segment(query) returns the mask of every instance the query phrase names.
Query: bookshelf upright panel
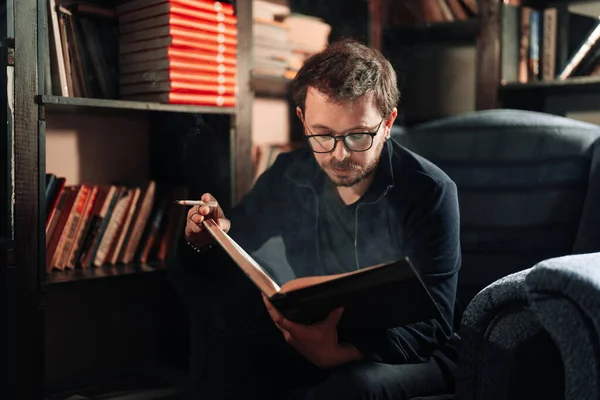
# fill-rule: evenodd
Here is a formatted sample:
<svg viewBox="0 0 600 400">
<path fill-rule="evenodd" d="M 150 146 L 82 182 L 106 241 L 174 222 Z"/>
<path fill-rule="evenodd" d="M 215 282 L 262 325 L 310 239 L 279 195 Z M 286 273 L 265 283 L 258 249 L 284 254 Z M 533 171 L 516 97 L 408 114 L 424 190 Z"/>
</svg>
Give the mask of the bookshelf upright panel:
<svg viewBox="0 0 600 400">
<path fill-rule="evenodd" d="M 253 55 L 253 37 L 252 33 L 253 19 L 252 5 L 253 1 L 249 0 L 235 0 L 238 20 L 238 31 L 246 34 L 238 34 L 237 78 L 238 86 L 237 109 L 232 125 L 231 140 L 232 146 L 231 155 L 232 171 L 234 171 L 233 180 L 233 202 L 237 203 L 251 188 L 253 175 L 252 152 L 252 104 L 254 95 L 251 83 L 251 74 Z"/>
<path fill-rule="evenodd" d="M 42 195 L 40 177 L 44 170 L 40 166 L 40 141 L 38 129 L 38 108 L 33 100 L 38 91 L 37 56 L 37 0 L 14 0 L 15 47 L 14 92 L 14 189 L 15 197 L 14 220 L 15 256 L 15 291 L 17 312 L 16 320 L 8 322 L 15 325 L 16 330 L 15 357 L 13 364 L 15 379 L 15 397 L 21 399 L 39 399 L 43 397 L 42 387 L 44 362 L 43 353 L 44 325 L 44 309 L 39 277 L 40 254 L 43 254 L 40 212 L 40 199 Z"/>
<path fill-rule="evenodd" d="M 51 42 L 47 33 L 53 29 L 47 0 L 14 0 L 16 28 L 15 110 L 15 189 L 16 297 L 18 323 L 15 327 L 15 397 L 23 400 L 44 398 L 58 391 L 67 392 L 75 386 L 101 384 L 101 380 L 132 372 L 135 365 L 156 363 L 158 368 L 180 368 L 186 361 L 188 336 L 186 316 L 166 278 L 164 262 L 133 263 L 85 270 L 46 271 L 46 173 L 52 173 L 62 155 L 56 152 L 64 132 L 71 136 L 70 151 L 64 158 L 69 167 L 77 169 L 75 182 L 84 183 L 86 177 L 102 176 L 108 180 L 122 176 L 116 168 L 129 168 L 133 178 L 152 179 L 188 187 L 190 196 L 198 196 L 207 191 L 213 192 L 226 208 L 230 208 L 250 189 L 252 182 L 251 139 L 252 93 L 250 82 L 252 37 L 243 33 L 250 32 L 252 21 L 252 2 L 235 1 L 238 20 L 237 73 L 238 94 L 235 107 L 198 106 L 104 98 L 64 96 L 49 89 L 51 77 L 50 64 Z M 112 335 L 119 345 L 89 347 L 89 336 L 73 336 L 73 332 L 95 329 L 96 320 L 101 323 L 93 337 L 110 341 Z M 95 157 L 89 150 L 94 147 L 105 148 L 108 144 L 120 147 L 121 160 Z M 122 319 L 122 324 L 111 327 L 112 315 Z M 109 125 L 103 139 L 99 120 Z M 149 333 L 137 339 L 134 331 L 138 328 Z M 104 0 L 97 3 L 112 5 L 120 2 Z M 139 141 L 138 151 L 131 147 L 131 141 Z M 129 301 L 132 292 L 137 294 L 135 301 Z M 80 293 L 84 295 L 80 304 L 76 300 Z M 95 125 L 86 130 L 85 121 Z M 112 163 L 103 169 L 103 161 Z"/>
<path fill-rule="evenodd" d="M 476 109 L 481 110 L 498 108 L 498 87 L 501 77 L 501 62 L 500 43 L 499 39 L 500 35 L 500 20 L 502 8 L 502 0 L 478 0 L 478 4 L 480 12 L 480 30 L 477 44 L 476 91 Z"/>
</svg>

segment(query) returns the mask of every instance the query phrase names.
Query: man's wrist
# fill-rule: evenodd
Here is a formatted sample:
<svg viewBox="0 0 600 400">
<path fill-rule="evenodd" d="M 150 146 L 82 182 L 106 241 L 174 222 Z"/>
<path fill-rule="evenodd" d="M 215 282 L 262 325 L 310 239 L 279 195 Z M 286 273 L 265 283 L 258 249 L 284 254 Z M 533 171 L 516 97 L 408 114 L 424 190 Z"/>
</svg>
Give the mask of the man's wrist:
<svg viewBox="0 0 600 400">
<path fill-rule="evenodd" d="M 186 238 L 185 240 L 187 244 L 188 247 L 195 252 L 200 254 L 210 250 L 214 248 L 216 244 L 214 241 L 210 241 L 207 243 L 201 246 L 197 246 L 191 242 Z"/>
<path fill-rule="evenodd" d="M 344 343 L 340 343 L 337 347 L 335 356 L 335 360 L 334 364 L 337 366 L 345 364 L 352 362 L 359 361 L 363 359 L 362 353 L 354 346 L 350 344 Z"/>
</svg>

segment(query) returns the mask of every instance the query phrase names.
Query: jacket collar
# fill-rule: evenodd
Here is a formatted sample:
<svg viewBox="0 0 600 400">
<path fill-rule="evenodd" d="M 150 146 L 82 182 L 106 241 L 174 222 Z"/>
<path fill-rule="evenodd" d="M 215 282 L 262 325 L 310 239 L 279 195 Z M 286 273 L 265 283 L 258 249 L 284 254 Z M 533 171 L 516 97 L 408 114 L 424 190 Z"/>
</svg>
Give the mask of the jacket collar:
<svg viewBox="0 0 600 400">
<path fill-rule="evenodd" d="M 294 159 L 284 175 L 298 185 L 314 189 L 318 188 L 327 177 L 318 164 L 311 150 L 307 147 L 297 150 L 298 154 Z M 394 185 L 394 180 L 393 161 L 394 153 L 393 140 L 387 140 L 383 147 L 375 178 L 366 194 L 370 196 L 380 197 L 383 193 Z"/>
</svg>

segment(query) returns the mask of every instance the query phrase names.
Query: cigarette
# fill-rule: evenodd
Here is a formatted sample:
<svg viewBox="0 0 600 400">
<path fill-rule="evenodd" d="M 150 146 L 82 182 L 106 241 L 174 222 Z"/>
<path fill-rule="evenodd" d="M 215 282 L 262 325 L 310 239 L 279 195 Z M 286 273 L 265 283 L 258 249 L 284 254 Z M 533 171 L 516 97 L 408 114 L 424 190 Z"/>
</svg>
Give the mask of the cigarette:
<svg viewBox="0 0 600 400">
<path fill-rule="evenodd" d="M 206 205 L 210 207 L 217 207 L 219 202 L 215 201 L 210 201 L 206 202 L 199 200 L 176 200 L 176 203 L 180 205 L 191 206 L 201 206 Z"/>
</svg>

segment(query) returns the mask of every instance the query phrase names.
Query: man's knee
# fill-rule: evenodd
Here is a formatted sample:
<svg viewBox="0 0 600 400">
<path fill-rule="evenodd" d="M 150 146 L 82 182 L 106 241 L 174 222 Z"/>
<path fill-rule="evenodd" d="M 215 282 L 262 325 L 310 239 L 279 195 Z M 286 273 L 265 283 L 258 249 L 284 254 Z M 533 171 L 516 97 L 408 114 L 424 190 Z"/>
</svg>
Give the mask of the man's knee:
<svg viewBox="0 0 600 400">
<path fill-rule="evenodd" d="M 382 399 L 387 398 L 385 391 L 384 378 L 379 372 L 378 364 L 367 362 L 360 362 L 344 366 L 334 372 L 322 383 L 315 389 L 314 396 L 315 400 L 339 398 L 351 400 L 374 399 Z M 401 400 L 404 397 L 399 397 L 396 392 L 393 398 Z"/>
</svg>

